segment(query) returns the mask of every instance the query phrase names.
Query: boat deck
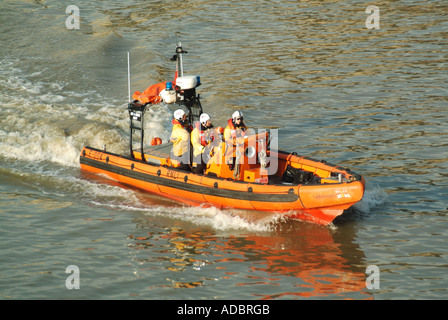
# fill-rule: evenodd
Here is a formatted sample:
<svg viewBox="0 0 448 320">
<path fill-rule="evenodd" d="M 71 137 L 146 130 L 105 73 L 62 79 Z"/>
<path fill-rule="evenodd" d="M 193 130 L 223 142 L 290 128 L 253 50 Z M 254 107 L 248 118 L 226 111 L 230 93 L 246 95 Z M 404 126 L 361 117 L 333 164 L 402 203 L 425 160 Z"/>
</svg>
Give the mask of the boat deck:
<svg viewBox="0 0 448 320">
<path fill-rule="evenodd" d="M 156 156 L 162 158 L 169 158 L 171 150 L 172 150 L 173 145 L 172 141 L 168 143 L 161 144 L 159 145 L 149 146 L 145 148 L 144 147 L 144 151 L 145 155 L 151 155 Z"/>
<path fill-rule="evenodd" d="M 159 145 L 149 146 L 144 149 L 144 153 L 148 163 L 154 164 L 158 164 L 153 162 L 155 160 L 147 156 L 154 156 L 162 158 L 170 158 L 170 153 L 172 149 L 173 144 L 171 141 L 170 143 L 166 143 Z M 282 181 L 282 176 L 272 175 L 267 178 L 269 178 L 268 185 L 298 185 L 296 184 Z M 183 170 L 177 167 L 176 170 L 182 170 L 180 171 L 191 172 L 188 170 Z"/>
</svg>

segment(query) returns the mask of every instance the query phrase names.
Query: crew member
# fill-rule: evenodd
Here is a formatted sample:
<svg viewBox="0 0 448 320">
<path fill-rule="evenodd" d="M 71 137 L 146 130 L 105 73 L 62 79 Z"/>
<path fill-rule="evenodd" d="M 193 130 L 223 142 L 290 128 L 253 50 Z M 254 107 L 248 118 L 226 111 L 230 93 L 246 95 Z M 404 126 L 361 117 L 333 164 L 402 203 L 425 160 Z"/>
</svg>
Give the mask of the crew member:
<svg viewBox="0 0 448 320">
<path fill-rule="evenodd" d="M 189 162 L 190 164 L 190 137 L 191 127 L 187 121 L 187 115 L 183 109 L 177 109 L 173 115 L 174 117 L 172 121 L 173 126 L 171 135 L 170 142 L 173 142 L 173 145 L 171 153 L 171 157 L 174 166 L 186 170 L 190 169 Z"/>
<path fill-rule="evenodd" d="M 232 114 L 232 118 L 228 120 L 228 124 L 224 131 L 224 138 L 226 142 L 226 152 L 225 150 L 226 157 L 225 162 L 229 165 L 229 169 L 232 170 L 235 168 L 237 157 L 236 150 L 237 152 L 237 139 L 244 137 L 247 129 L 243 121 L 243 113 L 240 111 L 236 111 Z"/>
<path fill-rule="evenodd" d="M 200 121 L 196 123 L 194 128 L 191 134 L 191 143 L 193 147 L 193 159 L 192 168 L 193 172 L 198 173 L 203 173 L 210 156 L 210 144 L 213 140 L 212 130 L 213 126 L 210 116 L 206 113 L 202 113 L 200 116 Z"/>
<path fill-rule="evenodd" d="M 245 136 L 245 132 L 247 129 L 243 121 L 243 113 L 240 111 L 236 111 L 232 114 L 232 118 L 228 120 L 228 124 L 224 131 L 224 139 L 228 141 L 232 141 L 233 145 L 234 144 L 236 138 Z"/>
</svg>

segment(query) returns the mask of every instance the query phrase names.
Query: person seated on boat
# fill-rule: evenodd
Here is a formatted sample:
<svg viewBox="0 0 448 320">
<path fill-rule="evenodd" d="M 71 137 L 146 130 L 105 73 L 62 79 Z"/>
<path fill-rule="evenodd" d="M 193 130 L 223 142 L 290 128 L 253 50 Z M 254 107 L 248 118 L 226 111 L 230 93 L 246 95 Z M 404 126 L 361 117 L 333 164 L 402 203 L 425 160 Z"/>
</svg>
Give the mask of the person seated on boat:
<svg viewBox="0 0 448 320">
<path fill-rule="evenodd" d="M 232 118 L 228 120 L 228 124 L 225 129 L 224 132 L 224 139 L 227 141 L 232 141 L 233 144 L 238 137 L 244 137 L 246 132 L 247 128 L 243 121 L 243 113 L 240 111 L 236 111 L 232 114 Z"/>
<path fill-rule="evenodd" d="M 172 149 L 170 156 L 173 166 L 185 170 L 190 170 L 190 137 L 191 127 L 187 121 L 187 116 L 186 112 L 182 109 L 178 109 L 173 113 L 174 118 L 172 121 L 173 126 L 171 136 L 169 141 L 174 143 Z"/>
<path fill-rule="evenodd" d="M 192 171 L 196 173 L 203 173 L 205 169 L 210 156 L 211 143 L 213 140 L 213 125 L 210 116 L 206 113 L 202 113 L 200 116 L 200 121 L 195 123 L 195 127 L 191 133 L 191 143 L 193 147 L 193 156 Z"/>
</svg>

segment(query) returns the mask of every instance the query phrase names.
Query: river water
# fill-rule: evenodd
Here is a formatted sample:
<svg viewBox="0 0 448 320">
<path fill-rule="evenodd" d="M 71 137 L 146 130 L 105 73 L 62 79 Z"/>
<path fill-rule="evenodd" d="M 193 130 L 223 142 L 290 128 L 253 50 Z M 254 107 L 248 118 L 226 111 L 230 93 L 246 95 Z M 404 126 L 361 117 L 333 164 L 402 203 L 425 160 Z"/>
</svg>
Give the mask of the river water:
<svg viewBox="0 0 448 320">
<path fill-rule="evenodd" d="M 448 299 L 447 185 L 448 171 L 448 104 L 447 75 L 448 3 L 444 1 L 235 1 L 231 0 L 151 1 L 144 0 L 86 1 L 0 0 L 0 299 L 7 299 L 323 299 Z M 240 211 L 187 207 L 80 172 L 78 155 L 85 144 L 124 155 L 128 151 L 127 82 L 127 51 L 131 56 L 131 89 L 141 91 L 153 83 L 173 79 L 174 65 L 170 59 L 179 40 L 188 52 L 184 57 L 185 74 L 201 75 L 200 92 L 204 109 L 212 115 L 215 125 L 223 125 L 234 110 L 241 109 L 250 128 L 279 129 L 279 148 L 346 166 L 365 177 L 368 186 L 363 200 L 341 220 L 328 227 L 297 221 L 263 218 L 249 219 Z M 148 135 L 169 138 L 172 107 L 160 104 L 149 111 Z M 69 289 L 65 281 L 73 274 L 65 269 L 73 265 L 79 269 L 79 289 Z M 368 19 L 375 11 L 365 11 L 370 4 L 379 7 L 379 25 L 373 29 Z M 70 4 L 79 8 L 79 29 L 71 13 L 65 11 Z"/>
</svg>

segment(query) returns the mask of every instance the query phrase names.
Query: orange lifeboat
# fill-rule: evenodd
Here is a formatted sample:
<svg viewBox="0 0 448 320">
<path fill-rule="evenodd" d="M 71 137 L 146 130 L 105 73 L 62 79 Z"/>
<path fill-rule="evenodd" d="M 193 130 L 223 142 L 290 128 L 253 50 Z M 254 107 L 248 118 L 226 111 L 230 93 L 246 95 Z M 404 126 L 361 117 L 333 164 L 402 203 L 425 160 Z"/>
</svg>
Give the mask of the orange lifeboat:
<svg viewBox="0 0 448 320">
<path fill-rule="evenodd" d="M 294 219 L 300 219 L 326 225 L 363 198 L 365 183 L 363 177 L 339 166 L 330 164 L 293 153 L 271 149 L 269 132 L 252 132 L 236 140 L 234 144 L 219 138 L 215 139 L 207 159 L 205 173 L 199 174 L 176 167 L 171 156 L 172 143 L 162 143 L 156 138 L 149 147 L 144 145 L 143 121 L 145 110 L 160 101 L 152 95 L 151 102 L 135 100 L 128 105 L 130 120 L 130 154 L 120 155 L 86 146 L 81 152 L 80 163 L 82 170 L 105 175 L 119 182 L 190 205 L 210 204 L 219 208 L 234 208 L 270 212 Z M 191 125 L 203 111 L 195 89 L 200 83 L 199 78 L 190 77 L 186 79 L 194 84 L 184 87 L 175 86 L 176 102 L 188 109 Z M 177 71 L 182 69 L 180 56 L 185 53 L 179 43 L 176 49 L 178 63 L 176 73 L 177 84 L 183 83 L 182 72 L 177 79 Z M 139 150 L 134 150 L 132 138 L 134 131 L 139 131 L 141 135 Z M 162 85 L 158 85 L 156 91 L 161 91 Z M 219 132 L 216 137 L 222 137 Z"/>
</svg>

